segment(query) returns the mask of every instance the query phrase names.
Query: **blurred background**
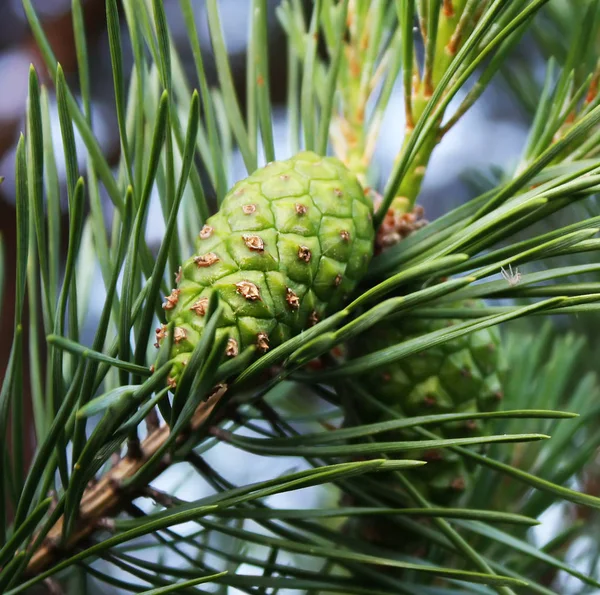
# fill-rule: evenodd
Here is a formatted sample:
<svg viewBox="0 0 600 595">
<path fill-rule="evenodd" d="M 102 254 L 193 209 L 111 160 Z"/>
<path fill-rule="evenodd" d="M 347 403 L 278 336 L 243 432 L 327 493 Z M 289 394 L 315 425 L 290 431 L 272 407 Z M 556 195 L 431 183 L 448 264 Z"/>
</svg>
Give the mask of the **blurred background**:
<svg viewBox="0 0 600 595">
<path fill-rule="evenodd" d="M 490 86 L 481 99 L 448 135 L 437 149 L 427 172 L 420 202 L 426 209 L 427 218 L 431 219 L 478 193 L 464 175 L 474 168 L 490 172 L 497 168 L 509 168 L 517 162 L 525 142 L 531 115 L 524 102 L 517 99 L 504 78 L 498 78 Z M 20 0 L 0 0 L 0 175 L 6 177 L 0 188 L 0 231 L 4 248 L 5 288 L 0 320 L 3 337 L 12 336 L 15 256 L 14 163 L 16 143 L 20 133 L 24 131 L 29 65 L 34 64 L 42 83 L 48 86 L 52 102 L 53 90 L 42 60 L 30 33 Z M 106 25 L 104 0 L 83 0 L 90 58 L 93 104 L 93 129 L 110 164 L 116 167 L 119 159 L 119 140 L 113 94 L 113 85 Z M 55 53 L 73 90 L 77 95 L 76 60 L 70 0 L 33 0 L 34 5 Z M 278 158 L 287 158 L 290 153 L 285 132 L 286 52 L 285 38 L 274 13 L 279 0 L 269 0 L 271 10 L 270 25 L 271 89 L 273 97 L 276 152 Z M 224 31 L 240 101 L 244 103 L 245 88 L 246 42 L 249 24 L 249 3 L 241 0 L 220 0 L 219 4 Z M 399 87 L 391 101 L 376 154 L 376 170 L 381 180 L 385 178 L 401 145 L 404 127 L 401 91 Z M 177 0 L 165 0 L 164 4 L 172 34 L 191 81 L 195 72 Z M 251 466 L 232 464 L 232 481 L 243 483 L 272 476 L 275 471 L 272 460 L 256 459 Z M 216 82 L 203 0 L 196 0 L 194 4 L 196 20 L 210 81 Z M 86 327 L 89 334 L 94 330 L 104 299 L 104 286 L 97 270 L 92 285 L 94 298 Z M 162 237 L 163 221 L 156 204 L 147 228 L 153 231 L 148 241 L 154 249 Z M 527 56 L 538 79 L 543 77 L 543 71 L 537 72 L 535 46 L 527 39 L 515 61 Z M 125 60 L 122 71 L 129 73 L 132 62 L 127 28 L 124 23 L 121 32 Z M 56 157 L 62 156 L 57 107 L 51 103 Z M 246 175 L 241 159 L 234 155 L 230 177 L 234 181 Z M 0 346 L 0 375 L 5 368 L 11 341 L 1 341 Z M 183 498 L 198 498 L 200 486 L 188 484 L 178 495 Z M 173 477 L 169 474 L 160 481 L 171 486 L 181 478 L 180 468 Z M 278 459 L 275 466 L 287 470 L 296 463 L 292 460 Z M 57 163 L 65 197 L 65 163 Z M 85 153 L 81 140 L 77 139 L 82 171 L 84 167 Z M 307 507 L 311 496 L 299 494 Z M 82 343 L 90 341 L 83 330 Z M 110 201 L 106 198 L 105 208 L 110 211 Z M 29 408 L 29 399 L 26 391 L 24 401 Z"/>
</svg>

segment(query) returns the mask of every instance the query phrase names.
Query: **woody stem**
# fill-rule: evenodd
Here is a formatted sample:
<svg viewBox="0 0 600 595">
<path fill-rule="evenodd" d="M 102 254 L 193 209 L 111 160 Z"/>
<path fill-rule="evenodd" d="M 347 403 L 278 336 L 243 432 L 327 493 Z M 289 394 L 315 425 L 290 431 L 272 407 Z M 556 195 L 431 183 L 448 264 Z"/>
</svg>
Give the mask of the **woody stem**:
<svg viewBox="0 0 600 595">
<path fill-rule="evenodd" d="M 144 485 L 122 488 L 128 479 L 133 478 L 155 454 L 164 446 L 170 435 L 170 427 L 165 424 L 156 428 L 140 443 L 135 457 L 127 456 L 122 459 L 96 483 L 86 489 L 79 505 L 79 516 L 74 530 L 64 542 L 62 538 L 64 518 L 63 515 L 48 532 L 39 548 L 32 554 L 26 569 L 26 575 L 33 577 L 48 570 L 61 558 L 74 549 L 84 540 L 90 537 L 102 524 L 102 519 L 113 516 L 125 508 L 147 485 L 150 481 L 158 476 L 173 462 L 168 455 L 163 459 L 162 464 L 154 467 L 149 477 L 144 473 Z M 226 391 L 224 384 L 220 389 L 198 407 L 190 422 L 189 431 L 179 436 L 176 444 L 184 441 L 189 435 L 202 427 Z"/>
</svg>

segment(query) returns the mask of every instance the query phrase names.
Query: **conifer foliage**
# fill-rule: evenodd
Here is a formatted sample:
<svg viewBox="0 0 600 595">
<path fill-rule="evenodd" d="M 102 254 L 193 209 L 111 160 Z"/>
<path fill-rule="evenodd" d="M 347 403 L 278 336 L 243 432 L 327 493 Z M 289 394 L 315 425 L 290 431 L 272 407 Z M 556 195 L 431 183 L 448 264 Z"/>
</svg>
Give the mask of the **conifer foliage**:
<svg viewBox="0 0 600 595">
<path fill-rule="evenodd" d="M 45 586 L 59 592 L 204 593 L 473 594 L 590 593 L 599 588 L 597 525 L 597 405 L 600 389 L 581 322 L 597 325 L 600 302 L 599 264 L 600 98 L 598 91 L 600 1 L 520 0 L 281 0 L 276 12 L 287 41 L 287 152 L 275 146 L 269 72 L 268 3 L 251 0 L 245 106 L 237 98 L 217 0 L 204 2 L 218 82 L 210 85 L 191 0 L 179 0 L 196 72 L 187 76 L 160 0 L 105 0 L 120 148 L 119 166 L 111 168 L 93 131 L 82 0 L 72 0 L 81 102 L 72 94 L 30 0 L 22 3 L 52 81 L 50 90 L 31 68 L 26 126 L 16 151 L 17 234 L 15 315 L 11 357 L 0 389 L 0 433 L 3 437 L 0 482 L 0 592 L 15 595 Z M 429 222 L 418 200 L 435 149 L 493 81 L 504 79 L 532 118 L 528 141 L 512 167 L 491 180 L 484 171 L 470 201 Z M 382 178 L 375 156 L 385 115 L 404 114 L 391 173 Z M 31 421 L 24 416 L 23 382 L 30 384 L 36 448 L 32 462 L 22 460 Z M 149 205 L 157 199 L 165 230 L 158 246 L 148 242 Z M 82 338 L 92 294 L 105 296 L 90 342 Z M 237 483 L 230 468 L 259 468 L 258 462 L 274 465 L 271 475 Z M 546 79 L 538 86 L 522 48 L 533 48 L 545 65 Z M 53 142 L 49 105 L 55 91 L 62 143 Z M 66 163 L 66 194 L 60 195 L 57 160 Z M 247 176 L 232 180 L 231 165 L 238 154 Z M 68 207 L 68 230 L 58 215 L 63 197 Z M 133 54 L 132 72 L 124 72 L 124 51 Z M 275 466 L 286 456 L 295 462 L 280 473 Z M 91 287 L 93 270 L 100 270 L 101 287 Z M 64 261 L 56 247 L 68 235 Z"/>
</svg>

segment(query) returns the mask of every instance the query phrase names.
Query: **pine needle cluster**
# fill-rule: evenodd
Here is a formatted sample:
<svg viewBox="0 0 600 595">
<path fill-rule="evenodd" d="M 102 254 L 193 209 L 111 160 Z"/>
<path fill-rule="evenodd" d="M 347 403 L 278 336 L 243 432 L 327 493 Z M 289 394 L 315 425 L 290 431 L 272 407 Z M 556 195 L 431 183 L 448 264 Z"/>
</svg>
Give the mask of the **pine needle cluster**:
<svg viewBox="0 0 600 595">
<path fill-rule="evenodd" d="M 62 143 L 52 138 L 49 89 L 30 71 L 26 126 L 16 152 L 17 270 L 13 346 L 0 391 L 0 433 L 3 437 L 0 482 L 0 593 L 31 593 L 42 582 L 59 593 L 86 593 L 103 583 L 106 592 L 163 593 L 334 593 L 350 595 L 409 595 L 591 593 L 600 588 L 598 526 L 598 383 L 584 327 L 594 328 L 600 308 L 599 212 L 594 198 L 600 188 L 600 1 L 518 0 L 281 0 L 276 13 L 287 39 L 287 154 L 276 153 L 269 74 L 268 3 L 251 0 L 244 107 L 237 97 L 217 0 L 205 3 L 218 84 L 210 86 L 191 0 L 179 0 L 196 72 L 190 81 L 173 40 L 162 0 L 105 0 L 120 146 L 119 166 L 111 168 L 93 131 L 88 57 L 81 0 L 72 1 L 81 102 L 72 92 L 46 38 L 31 0 L 22 3 L 55 89 Z M 293 158 L 301 149 L 336 157 L 354 174 L 374 206 L 375 255 L 359 284 L 336 311 L 260 355 L 249 349 L 222 363 L 217 328 L 224 309 L 217 296 L 206 303 L 206 326 L 176 387 L 169 379 L 173 363 L 173 331 L 156 351 L 154 331 L 167 323 L 163 301 L 172 291 L 181 263 L 195 254 L 197 235 L 233 187 L 231 160 L 238 151 L 249 175 L 274 160 Z M 471 177 L 474 198 L 428 223 L 418 202 L 434 150 L 491 83 L 502 77 L 532 117 L 527 143 L 511 170 Z M 381 387 L 363 382 L 367 372 L 397 365 L 499 326 L 504 355 L 502 402 L 497 410 L 429 411 L 409 415 L 379 398 Z M 453 503 L 435 503 L 415 478 L 428 450 L 447 452 L 470 470 L 472 485 Z M 404 125 L 390 175 L 381 180 L 374 157 L 385 114 L 402 110 Z M 377 350 L 357 350 L 373 327 L 405 319 L 425 321 L 428 331 Z M 227 474 L 232 461 L 272 461 L 294 456 L 295 467 L 261 480 L 237 484 Z M 22 460 L 29 426 L 23 403 L 23 382 L 31 386 L 36 450 L 29 466 Z M 180 470 L 187 485 L 201 485 L 194 500 L 156 486 L 165 473 Z M 156 195 L 165 230 L 159 246 L 147 242 L 149 204 Z M 91 343 L 81 342 L 92 293 L 105 295 Z M 535 47 L 546 66 L 546 80 L 538 86 L 523 48 Z M 64 231 L 56 161 L 65 160 L 68 229 Z M 133 56 L 132 72 L 124 72 L 124 44 Z M 485 424 L 486 431 L 473 436 L 464 422 Z M 378 422 L 360 415 L 366 404 L 378 412 Z M 441 430 L 448 425 L 466 429 L 450 438 Z M 91 286 L 95 269 L 100 269 L 103 288 Z M 122 40 L 120 9 L 129 33 Z M 64 260 L 58 246 L 67 235 Z M 317 494 L 311 505 L 300 495 Z"/>
</svg>

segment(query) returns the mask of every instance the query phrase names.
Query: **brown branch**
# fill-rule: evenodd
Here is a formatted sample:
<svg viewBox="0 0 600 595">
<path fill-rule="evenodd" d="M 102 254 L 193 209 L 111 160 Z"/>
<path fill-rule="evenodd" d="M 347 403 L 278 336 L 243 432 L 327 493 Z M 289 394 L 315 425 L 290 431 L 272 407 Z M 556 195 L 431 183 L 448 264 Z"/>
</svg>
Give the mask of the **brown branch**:
<svg viewBox="0 0 600 595">
<path fill-rule="evenodd" d="M 147 416 L 145 420 L 148 433 L 151 433 L 160 427 L 160 423 L 159 418 L 157 412 L 154 407 Z"/>
<path fill-rule="evenodd" d="M 45 579 L 44 583 L 47 588 L 50 595 L 64 595 L 64 591 L 61 586 L 58 582 L 52 579 L 48 578 L 49 579 Z"/>
<path fill-rule="evenodd" d="M 170 427 L 165 424 L 155 430 L 140 443 L 140 458 L 124 457 L 96 483 L 86 489 L 80 503 L 79 519 L 73 532 L 65 542 L 61 542 L 64 518 L 62 516 L 48 533 L 42 545 L 33 555 L 27 567 L 26 574 L 33 577 L 52 566 L 55 562 L 100 528 L 106 527 L 106 519 L 123 509 L 139 494 L 139 490 L 146 486 L 140 486 L 126 491 L 120 487 L 126 479 L 133 477 L 154 454 L 164 445 L 170 434 Z M 218 389 L 204 402 L 198 407 L 190 423 L 189 431 L 178 437 L 177 443 L 184 441 L 189 434 L 199 429 L 204 423 L 227 389 L 226 385 L 220 385 Z M 159 466 L 152 479 L 161 474 L 165 466 Z"/>
<path fill-rule="evenodd" d="M 142 495 L 153 500 L 155 502 L 165 508 L 170 508 L 178 504 L 182 504 L 182 501 L 175 497 L 165 492 L 151 486 L 145 486 L 142 491 Z"/>
</svg>

